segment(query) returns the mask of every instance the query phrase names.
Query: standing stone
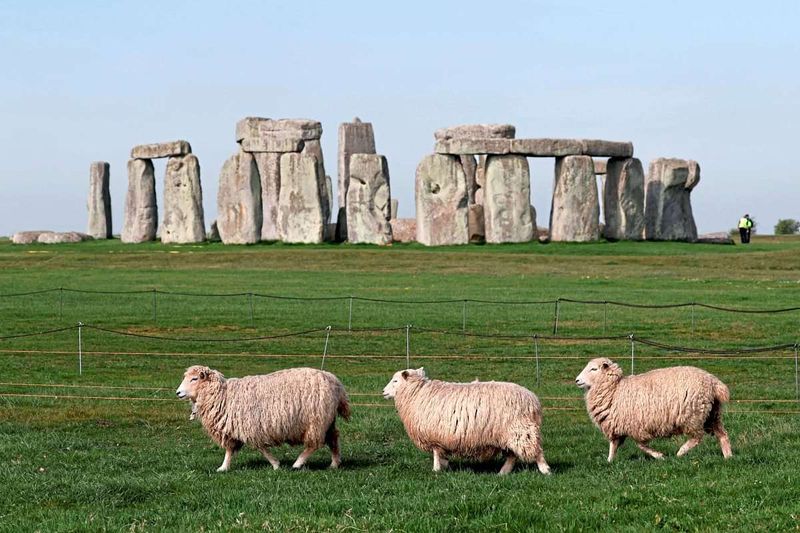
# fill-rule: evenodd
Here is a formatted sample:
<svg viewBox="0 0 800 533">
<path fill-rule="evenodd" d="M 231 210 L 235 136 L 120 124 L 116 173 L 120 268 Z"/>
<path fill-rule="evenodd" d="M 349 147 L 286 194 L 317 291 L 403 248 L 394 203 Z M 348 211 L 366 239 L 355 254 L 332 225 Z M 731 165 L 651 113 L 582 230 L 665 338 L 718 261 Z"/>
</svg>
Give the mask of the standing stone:
<svg viewBox="0 0 800 533">
<path fill-rule="evenodd" d="M 604 167 L 605 173 L 603 192 L 603 210 L 605 222 L 603 232 L 604 237 L 609 240 L 642 240 L 644 229 L 644 177 L 643 168 L 640 160 L 636 158 L 610 158 Z M 595 171 L 597 174 L 597 161 L 595 161 Z"/>
<path fill-rule="evenodd" d="M 437 154 L 433 154 L 425 157 L 417 167 L 415 192 L 417 227 L 417 241 L 427 246 L 465 244 L 469 242 L 468 225 L 468 199 L 466 187 L 466 178 L 459 157 Z"/>
<path fill-rule="evenodd" d="M 262 153 L 253 153 L 255 159 L 260 180 L 263 218 L 260 234 L 261 241 L 279 241 L 278 222 L 278 207 L 280 188 L 280 153 Z"/>
<path fill-rule="evenodd" d="M 161 242 L 166 243 L 197 243 L 205 241 L 204 216 L 200 175 L 200 167 L 198 159 L 194 154 L 183 156 L 173 156 L 168 159 L 166 167 L 164 191 L 164 212 L 161 233 Z"/>
<path fill-rule="evenodd" d="M 216 219 L 213 220 L 207 233 L 206 232 L 206 237 L 209 242 L 217 242 L 221 241 L 221 240 Z"/>
<path fill-rule="evenodd" d="M 319 168 L 315 157 L 298 153 L 286 153 L 281 156 L 280 165 L 281 182 L 278 209 L 278 227 L 280 239 L 284 242 L 291 243 L 323 243 L 324 229 L 322 201 L 319 185 Z"/>
<path fill-rule="evenodd" d="M 475 194 L 478 188 L 476 181 L 477 162 L 474 155 L 461 155 L 460 159 L 465 175 L 467 185 L 468 199 L 469 204 L 475 204 Z"/>
<path fill-rule="evenodd" d="M 514 243 L 531 241 L 535 233 L 530 208 L 530 172 L 527 160 L 524 156 L 509 155 L 505 156 L 487 156 L 486 167 L 484 201 L 484 214 L 485 236 L 487 243 Z"/>
<path fill-rule="evenodd" d="M 470 204 L 468 210 L 468 223 L 469 243 L 480 243 L 485 242 L 485 224 L 484 209 L 483 205 L 477 204 Z"/>
<path fill-rule="evenodd" d="M 398 212 L 398 200 L 394 198 L 393 197 L 390 201 L 390 218 L 397 218 Z"/>
<path fill-rule="evenodd" d="M 369 154 L 353 154 L 350 161 L 350 178 L 346 204 L 348 241 L 352 243 L 367 243 L 385 245 L 392 242 L 392 233 L 389 221 L 391 217 L 390 208 L 390 183 L 388 165 L 385 157 L 381 155 Z"/>
<path fill-rule="evenodd" d="M 392 230 L 392 238 L 393 242 L 401 242 L 405 243 L 410 242 L 416 242 L 416 232 L 417 222 L 415 218 L 403 218 L 401 219 L 393 218 L 390 222 Z"/>
<path fill-rule="evenodd" d="M 485 179 L 486 163 L 487 155 L 479 155 L 477 159 L 477 163 L 475 175 L 475 182 L 474 203 L 481 205 L 483 205 L 485 200 L 484 190 L 485 188 Z"/>
<path fill-rule="evenodd" d="M 330 221 L 331 198 L 328 192 L 327 177 L 325 172 L 324 161 L 320 140 L 310 140 L 305 142 L 304 148 L 301 153 L 307 155 L 314 157 L 317 165 L 318 186 L 322 209 L 323 223 L 326 224 Z"/>
<path fill-rule="evenodd" d="M 120 240 L 125 243 L 137 243 L 155 240 L 157 228 L 157 210 L 154 169 L 151 159 L 130 159 L 127 164 L 129 181 L 125 208 L 125 218 Z"/>
<path fill-rule="evenodd" d="M 87 206 L 88 210 L 88 229 L 87 233 L 96 239 L 107 239 L 112 237 L 112 224 L 110 190 L 110 166 L 108 162 L 99 161 L 90 164 L 90 181 L 89 194 Z"/>
<path fill-rule="evenodd" d="M 230 157 L 224 164 L 220 174 L 217 201 L 217 226 L 221 240 L 226 244 L 252 244 L 258 242 L 260 238 L 263 218 L 261 199 L 261 185 L 254 155 L 240 150 L 240 152 Z"/>
<path fill-rule="evenodd" d="M 556 163 L 550 221 L 550 241 L 581 242 L 594 241 L 599 239 L 599 207 L 597 185 L 592 158 L 588 156 L 568 156 L 557 158 Z"/>
<path fill-rule="evenodd" d="M 700 167 L 696 161 L 668 158 L 658 158 L 650 163 L 646 181 L 645 218 L 645 236 L 646 240 L 697 241 L 697 232 L 690 201 L 690 193 L 700 180 Z"/>
<path fill-rule="evenodd" d="M 368 122 L 363 122 L 356 116 L 351 123 L 341 123 L 338 132 L 338 200 L 339 211 L 338 216 L 337 240 L 343 241 L 347 239 L 346 216 L 346 204 L 350 173 L 349 169 L 351 156 L 357 153 L 376 154 L 373 126 Z"/>
</svg>

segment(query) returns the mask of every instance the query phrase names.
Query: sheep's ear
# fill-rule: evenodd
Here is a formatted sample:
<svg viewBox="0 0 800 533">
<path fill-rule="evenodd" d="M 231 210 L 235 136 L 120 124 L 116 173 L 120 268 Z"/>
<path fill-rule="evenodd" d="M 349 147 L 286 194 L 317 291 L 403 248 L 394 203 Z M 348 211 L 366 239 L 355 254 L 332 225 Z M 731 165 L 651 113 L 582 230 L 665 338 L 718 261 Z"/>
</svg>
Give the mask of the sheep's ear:
<svg viewBox="0 0 800 533">
<path fill-rule="evenodd" d="M 405 371 L 402 371 L 401 375 L 403 379 L 407 379 L 409 374 L 407 370 L 403 370 Z"/>
<path fill-rule="evenodd" d="M 426 377 L 424 367 L 421 367 L 416 370 L 419 376 L 420 375 L 422 377 Z"/>
<path fill-rule="evenodd" d="M 205 371 L 203 370 L 199 372 L 199 378 L 204 380 L 205 379 L 208 377 L 208 373 Z"/>
</svg>

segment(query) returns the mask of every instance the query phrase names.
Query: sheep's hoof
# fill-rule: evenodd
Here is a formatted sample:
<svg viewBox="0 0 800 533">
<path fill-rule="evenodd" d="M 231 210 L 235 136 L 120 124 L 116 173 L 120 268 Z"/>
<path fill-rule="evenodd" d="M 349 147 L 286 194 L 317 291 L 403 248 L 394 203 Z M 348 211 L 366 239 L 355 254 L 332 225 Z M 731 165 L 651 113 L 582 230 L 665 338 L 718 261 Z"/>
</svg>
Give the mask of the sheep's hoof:
<svg viewBox="0 0 800 533">
<path fill-rule="evenodd" d="M 544 475 L 550 475 L 551 473 L 549 466 L 543 466 L 545 467 L 540 467 L 538 468 L 540 473 Z"/>
<path fill-rule="evenodd" d="M 331 469 L 338 469 L 340 465 L 340 463 L 331 463 L 329 467 Z"/>
<path fill-rule="evenodd" d="M 223 466 L 221 466 L 215 471 L 218 472 L 225 472 L 229 469 Z"/>
</svg>

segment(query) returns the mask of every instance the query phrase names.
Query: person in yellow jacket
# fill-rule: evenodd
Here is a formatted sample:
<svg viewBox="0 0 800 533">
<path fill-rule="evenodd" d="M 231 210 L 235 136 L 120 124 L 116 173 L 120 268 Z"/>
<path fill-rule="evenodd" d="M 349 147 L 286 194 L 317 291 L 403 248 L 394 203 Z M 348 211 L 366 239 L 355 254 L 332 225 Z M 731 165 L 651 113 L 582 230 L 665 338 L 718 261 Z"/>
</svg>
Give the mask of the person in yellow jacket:
<svg viewBox="0 0 800 533">
<path fill-rule="evenodd" d="M 742 244 L 746 244 L 750 242 L 751 230 L 753 226 L 753 222 L 749 215 L 750 214 L 745 214 L 739 221 L 738 227 L 740 234 L 740 241 Z"/>
</svg>

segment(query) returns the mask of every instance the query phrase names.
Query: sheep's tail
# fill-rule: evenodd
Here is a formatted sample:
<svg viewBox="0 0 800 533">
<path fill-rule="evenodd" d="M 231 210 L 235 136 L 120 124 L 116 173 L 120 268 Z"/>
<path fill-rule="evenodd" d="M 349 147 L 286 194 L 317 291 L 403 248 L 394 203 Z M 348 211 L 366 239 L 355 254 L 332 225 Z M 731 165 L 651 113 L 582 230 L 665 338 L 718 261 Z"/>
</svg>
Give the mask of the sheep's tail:
<svg viewBox="0 0 800 533">
<path fill-rule="evenodd" d="M 343 390 L 340 395 L 338 404 L 337 408 L 337 412 L 341 418 L 345 420 L 349 420 L 351 415 L 351 411 L 349 399 L 347 393 Z"/>
<path fill-rule="evenodd" d="M 715 400 L 721 404 L 729 402 L 730 398 L 730 393 L 728 387 L 720 380 L 715 378 L 712 387 L 713 393 Z"/>
</svg>

